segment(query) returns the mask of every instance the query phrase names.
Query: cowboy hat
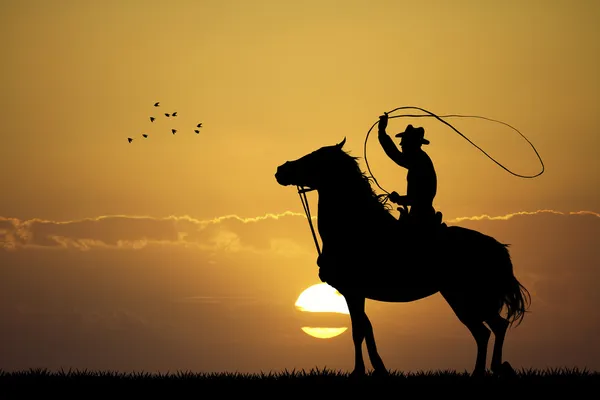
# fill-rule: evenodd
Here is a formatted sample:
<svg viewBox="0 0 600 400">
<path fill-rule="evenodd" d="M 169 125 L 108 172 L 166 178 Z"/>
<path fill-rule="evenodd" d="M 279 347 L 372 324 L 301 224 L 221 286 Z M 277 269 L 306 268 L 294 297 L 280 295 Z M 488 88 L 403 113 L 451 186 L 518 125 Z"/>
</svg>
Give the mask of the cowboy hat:
<svg viewBox="0 0 600 400">
<path fill-rule="evenodd" d="M 395 137 L 401 137 L 407 141 L 413 141 L 422 144 L 426 145 L 430 143 L 427 139 L 424 138 L 424 128 L 420 127 L 416 128 L 409 124 L 404 132 L 401 132 L 395 135 Z"/>
</svg>

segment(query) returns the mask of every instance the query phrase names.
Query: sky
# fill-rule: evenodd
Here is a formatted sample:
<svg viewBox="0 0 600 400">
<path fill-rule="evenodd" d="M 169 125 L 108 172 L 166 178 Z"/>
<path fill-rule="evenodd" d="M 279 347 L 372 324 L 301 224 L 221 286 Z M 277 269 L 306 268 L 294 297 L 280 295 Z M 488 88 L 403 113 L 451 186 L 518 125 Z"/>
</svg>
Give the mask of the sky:
<svg viewBox="0 0 600 400">
<path fill-rule="evenodd" d="M 454 131 L 432 118 L 392 118 L 387 133 L 401 132 L 408 123 L 423 126 L 438 177 L 438 193 L 434 203 L 448 224 L 470 227 L 509 243 L 517 276 L 532 294 L 532 308 L 522 325 L 508 332 L 504 356 L 517 368 L 576 367 L 600 370 L 600 278 L 600 159 L 596 153 L 600 145 L 600 27 L 600 5 L 590 1 L 510 1 L 495 4 L 472 1 L 233 1 L 133 0 L 77 1 L 5 0 L 0 3 L 0 33 L 5 39 L 0 77 L 0 180 L 4 183 L 0 205 L 0 370 L 77 368 L 120 370 L 261 371 L 321 367 L 352 370 L 353 352 L 350 328 L 330 340 L 309 336 L 301 327 L 349 327 L 348 314 L 303 312 L 294 304 L 303 291 L 319 282 L 315 246 L 296 188 L 278 186 L 273 175 L 279 165 L 346 138 L 346 147 L 387 191 L 405 192 L 407 173 L 388 159 L 369 130 L 383 112 L 400 107 L 419 107 L 437 114 L 475 115 L 500 120 L 518 129 L 527 140 L 506 126 L 479 119 L 452 118 L 447 120 L 508 170 L 520 175 L 534 175 L 545 169 L 536 178 L 520 178 L 501 168 Z M 475 341 L 438 294 L 413 303 L 397 304 L 366 301 L 381 355 L 390 370 L 472 369 L 475 359 Z M 316 193 L 307 193 L 312 210 L 316 210 Z"/>
</svg>

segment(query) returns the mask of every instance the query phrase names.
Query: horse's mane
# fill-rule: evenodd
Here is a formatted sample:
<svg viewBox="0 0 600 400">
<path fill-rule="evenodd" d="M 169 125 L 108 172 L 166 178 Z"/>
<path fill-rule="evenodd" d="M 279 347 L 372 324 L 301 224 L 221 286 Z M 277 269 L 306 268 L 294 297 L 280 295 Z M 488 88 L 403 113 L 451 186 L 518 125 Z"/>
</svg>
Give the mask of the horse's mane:
<svg viewBox="0 0 600 400">
<path fill-rule="evenodd" d="M 392 207 L 387 202 L 387 196 L 383 195 L 377 194 L 373 188 L 372 183 L 374 179 L 361 169 L 359 163 L 360 157 L 353 156 L 348 152 L 342 149 L 339 150 L 342 155 L 339 160 L 342 160 L 340 171 L 348 171 L 347 175 L 340 173 L 339 178 L 341 179 L 340 183 L 345 186 L 352 188 L 357 187 L 353 192 L 356 196 L 365 195 L 367 203 L 388 213 Z"/>
</svg>

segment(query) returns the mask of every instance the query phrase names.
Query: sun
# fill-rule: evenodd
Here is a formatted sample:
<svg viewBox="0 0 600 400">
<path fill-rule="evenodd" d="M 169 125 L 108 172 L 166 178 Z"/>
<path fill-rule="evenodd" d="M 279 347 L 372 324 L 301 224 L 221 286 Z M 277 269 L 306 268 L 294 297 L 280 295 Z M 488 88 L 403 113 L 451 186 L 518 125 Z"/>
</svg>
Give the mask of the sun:
<svg viewBox="0 0 600 400">
<path fill-rule="evenodd" d="M 295 304 L 295 305 L 300 311 L 311 312 L 332 312 L 344 314 L 350 314 L 345 299 L 336 289 L 325 283 L 320 283 L 309 287 L 300 294 Z"/>
<path fill-rule="evenodd" d="M 350 314 L 345 299 L 336 289 L 325 283 L 320 283 L 309 287 L 300 294 L 295 304 L 296 307 L 299 311 L 306 312 Z M 316 338 L 327 339 L 338 336 L 347 330 L 347 327 L 302 327 L 301 329 L 307 334 Z"/>
<path fill-rule="evenodd" d="M 306 333 L 311 336 L 322 339 L 327 339 L 335 337 L 340 335 L 348 329 L 347 327 L 333 328 L 306 327 L 300 328 Z"/>
</svg>

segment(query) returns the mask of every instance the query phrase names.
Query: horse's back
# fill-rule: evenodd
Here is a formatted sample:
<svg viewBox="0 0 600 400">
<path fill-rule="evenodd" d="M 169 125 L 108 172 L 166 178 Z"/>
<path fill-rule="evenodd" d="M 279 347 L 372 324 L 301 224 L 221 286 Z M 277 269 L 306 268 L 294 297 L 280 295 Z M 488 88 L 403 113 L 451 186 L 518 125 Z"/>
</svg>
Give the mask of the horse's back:
<svg viewBox="0 0 600 400">
<path fill-rule="evenodd" d="M 407 235 L 395 237 L 391 236 L 371 247 L 372 251 L 348 258 L 343 270 L 336 273 L 331 284 L 343 293 L 344 286 L 348 291 L 361 292 L 368 298 L 381 301 L 408 302 L 428 297 L 449 286 L 458 287 L 471 284 L 490 272 L 484 264 L 507 262 L 508 253 L 505 246 L 492 237 L 475 230 L 458 226 L 443 226 L 426 240 L 421 241 L 417 238 L 410 239 Z"/>
<path fill-rule="evenodd" d="M 476 230 L 459 226 L 448 226 L 442 245 L 444 252 L 450 256 L 457 253 L 461 255 L 463 260 L 470 262 L 473 260 L 480 260 L 483 262 L 494 262 L 496 261 L 505 262 L 507 256 L 509 258 L 508 245 L 502 243 L 493 237 Z"/>
</svg>

